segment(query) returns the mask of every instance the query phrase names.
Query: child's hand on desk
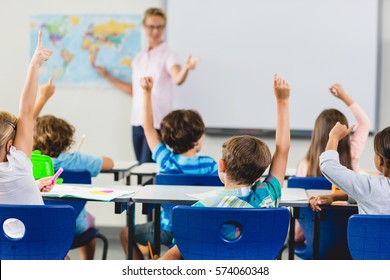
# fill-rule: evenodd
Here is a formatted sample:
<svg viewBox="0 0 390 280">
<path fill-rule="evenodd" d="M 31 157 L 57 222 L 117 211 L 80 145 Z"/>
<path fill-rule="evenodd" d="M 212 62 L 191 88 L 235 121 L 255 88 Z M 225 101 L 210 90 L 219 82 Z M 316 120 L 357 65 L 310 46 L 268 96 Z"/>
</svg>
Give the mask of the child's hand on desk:
<svg viewBox="0 0 390 280">
<path fill-rule="evenodd" d="M 52 183 L 52 177 L 47 177 L 43 178 L 36 180 L 36 182 L 38 189 L 42 192 L 50 192 L 54 186 L 55 184 L 56 183 Z"/>
<path fill-rule="evenodd" d="M 152 77 L 149 76 L 141 78 L 140 83 L 141 87 L 143 88 L 144 92 L 150 93 L 153 87 L 153 81 Z"/>
<path fill-rule="evenodd" d="M 310 197 L 308 202 L 309 202 L 310 207 L 314 210 L 312 211 L 321 211 L 320 205 L 329 205 L 333 203 L 334 201 L 333 196 L 331 195 L 321 195 L 316 197 L 314 196 Z"/>
</svg>

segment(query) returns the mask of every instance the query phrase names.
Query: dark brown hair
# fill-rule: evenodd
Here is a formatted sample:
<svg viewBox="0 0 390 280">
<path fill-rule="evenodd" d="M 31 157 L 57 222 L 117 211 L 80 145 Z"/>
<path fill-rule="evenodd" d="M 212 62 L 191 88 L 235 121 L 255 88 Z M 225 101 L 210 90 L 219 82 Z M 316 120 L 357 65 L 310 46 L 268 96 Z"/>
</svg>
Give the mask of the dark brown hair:
<svg viewBox="0 0 390 280">
<path fill-rule="evenodd" d="M 226 170 L 226 175 L 229 180 L 237 183 L 238 184 L 244 184 L 251 185 L 258 180 L 270 164 L 271 162 L 271 154 L 267 145 L 258 138 L 244 135 L 245 136 L 238 136 L 232 137 L 225 141 L 222 147 L 222 158 L 225 162 Z"/>
<path fill-rule="evenodd" d="M 203 121 L 199 113 L 193 110 L 175 110 L 164 117 L 161 123 L 161 137 L 162 142 L 170 147 L 175 153 L 180 154 L 186 152 L 194 147 L 196 142 L 198 141 L 205 132 L 205 126 Z"/>
<path fill-rule="evenodd" d="M 321 112 L 317 118 L 315 124 L 312 134 L 310 146 L 306 156 L 306 160 L 308 161 L 308 168 L 306 176 L 321 177 L 323 176 L 320 170 L 319 165 L 319 157 L 321 153 L 325 151 L 329 136 L 329 133 L 336 123 L 339 122 L 347 126 L 348 128 L 348 122 L 344 114 L 339 111 L 335 109 L 328 109 Z M 348 135 L 342 139 L 339 143 L 338 147 L 338 151 L 340 159 L 340 163 L 350 169 L 351 169 L 351 165 L 350 140 Z"/>
<path fill-rule="evenodd" d="M 57 158 L 61 153 L 70 149 L 74 142 L 73 137 L 75 132 L 75 128 L 63 119 L 56 117 L 52 115 L 48 115 L 37 118 L 35 123 L 34 130 L 34 150 L 40 150 L 42 154 L 47 155 L 51 157 Z"/>
<path fill-rule="evenodd" d="M 386 127 L 375 135 L 374 140 L 374 149 L 375 153 L 376 153 L 383 157 L 384 160 L 387 168 L 390 168 L 390 127 Z"/>
</svg>

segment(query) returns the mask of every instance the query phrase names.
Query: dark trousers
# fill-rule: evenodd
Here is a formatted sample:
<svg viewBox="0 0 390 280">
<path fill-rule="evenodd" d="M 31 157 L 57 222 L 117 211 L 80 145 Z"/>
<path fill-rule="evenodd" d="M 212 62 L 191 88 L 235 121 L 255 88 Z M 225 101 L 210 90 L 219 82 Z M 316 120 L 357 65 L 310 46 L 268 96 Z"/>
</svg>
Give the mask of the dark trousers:
<svg viewBox="0 0 390 280">
<path fill-rule="evenodd" d="M 132 131 L 133 145 L 137 161 L 141 164 L 142 163 L 149 162 L 153 162 L 152 158 L 151 157 L 151 152 L 148 145 L 144 132 L 144 130 L 142 126 L 132 126 Z"/>
</svg>

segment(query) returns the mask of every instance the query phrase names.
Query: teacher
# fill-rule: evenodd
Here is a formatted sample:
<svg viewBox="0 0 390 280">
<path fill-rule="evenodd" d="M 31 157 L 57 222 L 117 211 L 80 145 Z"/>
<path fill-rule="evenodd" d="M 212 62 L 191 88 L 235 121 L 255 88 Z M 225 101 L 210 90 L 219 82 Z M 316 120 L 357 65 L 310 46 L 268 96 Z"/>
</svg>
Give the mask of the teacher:
<svg viewBox="0 0 390 280">
<path fill-rule="evenodd" d="M 163 37 L 165 31 L 167 19 L 165 14 L 160 8 L 150 8 L 145 11 L 143 22 L 143 26 L 148 40 L 148 48 L 142 51 L 135 56 L 132 65 L 132 83 L 125 82 L 114 77 L 104 68 L 100 66 L 95 66 L 98 73 L 109 81 L 119 89 L 133 97 L 131 117 L 133 144 L 137 160 L 141 163 L 148 162 L 152 162 L 151 153 L 147 143 L 142 125 L 142 119 L 143 98 L 142 89 L 139 83 L 141 78 L 147 76 L 151 76 L 154 81 L 154 85 L 152 93 L 152 104 L 154 123 L 154 127 L 159 131 L 160 127 L 160 123 L 164 116 L 171 112 L 173 103 L 173 89 L 175 84 L 180 85 L 185 81 L 189 71 L 195 69 L 198 60 L 189 55 L 186 59 L 183 68 L 179 63 L 177 56 L 168 46 Z"/>
</svg>

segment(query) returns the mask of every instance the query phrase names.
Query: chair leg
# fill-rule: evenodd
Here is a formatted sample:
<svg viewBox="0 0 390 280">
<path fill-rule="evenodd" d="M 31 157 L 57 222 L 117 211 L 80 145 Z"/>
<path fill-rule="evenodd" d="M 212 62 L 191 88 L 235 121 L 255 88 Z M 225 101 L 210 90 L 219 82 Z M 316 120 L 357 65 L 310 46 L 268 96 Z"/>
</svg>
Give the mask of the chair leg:
<svg viewBox="0 0 390 280">
<path fill-rule="evenodd" d="M 101 239 L 103 243 L 103 247 L 102 260 L 106 260 L 107 259 L 108 245 L 108 240 L 105 236 L 100 233 L 98 233 L 95 238 L 99 238 Z"/>
</svg>

